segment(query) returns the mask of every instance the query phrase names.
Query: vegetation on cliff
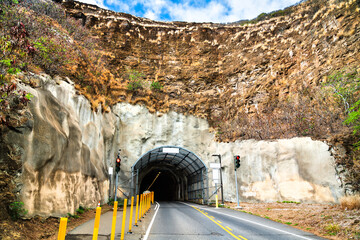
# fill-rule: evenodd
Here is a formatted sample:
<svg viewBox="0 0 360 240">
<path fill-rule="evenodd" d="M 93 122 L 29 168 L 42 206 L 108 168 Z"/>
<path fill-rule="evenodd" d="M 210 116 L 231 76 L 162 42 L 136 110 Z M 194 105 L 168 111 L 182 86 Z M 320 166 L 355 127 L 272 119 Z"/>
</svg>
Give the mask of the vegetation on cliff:
<svg viewBox="0 0 360 240">
<path fill-rule="evenodd" d="M 257 18 L 240 24 L 223 25 L 149 22 L 145 23 L 128 20 L 124 16 L 98 9 L 93 10 L 75 2 L 62 6 L 49 1 L 35 0 L 0 0 L 0 140 L 4 130 L 22 125 L 27 119 L 25 109 L 32 96 L 18 89 L 18 84 L 27 84 L 36 88 L 37 84 L 31 74 L 44 72 L 53 76 L 61 75 L 75 82 L 77 90 L 91 101 L 94 108 L 101 104 L 103 108 L 122 101 L 145 104 L 151 112 L 159 111 L 166 112 L 171 110 L 207 118 L 219 142 L 253 138 L 261 140 L 306 136 L 327 141 L 333 150 L 342 145 L 345 149 L 344 154 L 333 152 L 338 164 L 345 167 L 338 173 L 346 177 L 341 181 L 353 191 L 360 191 L 359 132 L 360 128 L 359 71 L 360 28 L 359 1 L 305 1 L 298 5 L 283 10 L 261 15 Z M 0 142 L 1 153 L 6 155 L 7 161 L 0 165 L 1 206 L 0 211 L 2 218 L 7 218 L 11 203 L 15 201 L 14 184 L 11 179 L 21 168 L 20 158 Z M 21 83 L 15 83 L 15 78 L 21 79 Z"/>
<path fill-rule="evenodd" d="M 9 101 L 11 94 L 5 92 L 14 91 L 13 96 L 20 96 L 19 102 L 25 105 L 31 97 L 24 92 L 15 92 L 16 86 L 12 80 L 17 73 L 24 83 L 36 86 L 30 74 L 20 74 L 31 72 L 65 76 L 74 81 L 79 92 L 87 97 L 95 108 L 101 103 L 103 108 L 122 101 L 145 104 L 151 112 L 172 110 L 207 118 L 219 141 L 232 141 L 240 139 L 275 139 L 305 136 L 329 141 L 334 147 L 339 144 L 346 145 L 348 162 L 352 162 L 352 145 L 357 142 L 358 118 L 359 34 L 359 2 L 354 0 L 338 1 L 303 1 L 299 4 L 283 10 L 261 15 L 244 26 L 234 25 L 175 23 L 159 23 L 101 9 L 76 2 L 67 2 L 62 6 L 49 1 L 31 0 L 5 0 L 1 2 L 0 31 L 1 52 L 0 63 L 3 102 L 0 120 L 4 123 L 8 121 Z M 347 92 L 348 88 L 352 89 L 350 100 Z M 350 134 L 354 127 L 355 135 Z"/>
</svg>

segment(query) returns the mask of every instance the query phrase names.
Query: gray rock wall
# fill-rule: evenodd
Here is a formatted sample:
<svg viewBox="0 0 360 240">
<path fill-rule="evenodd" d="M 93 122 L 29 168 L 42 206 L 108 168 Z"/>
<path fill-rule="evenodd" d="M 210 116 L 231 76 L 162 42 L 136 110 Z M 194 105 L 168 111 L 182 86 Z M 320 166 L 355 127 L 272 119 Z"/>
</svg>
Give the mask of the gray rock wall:
<svg viewBox="0 0 360 240">
<path fill-rule="evenodd" d="M 251 140 L 228 143 L 219 143 L 214 141 L 214 134 L 209 131 L 209 126 L 206 120 L 171 112 L 166 114 L 158 113 L 152 114 L 142 105 L 118 104 L 113 106 L 111 112 L 103 114 L 100 109 L 96 112 L 92 111 L 88 101 L 82 96 L 77 95 L 70 80 L 56 82 L 47 75 L 37 76 L 41 88 L 35 89 L 23 87 L 34 95 L 30 108 L 32 117 L 18 132 L 12 131 L 6 137 L 6 141 L 22 151 L 23 171 L 22 177 L 23 185 L 21 192 L 22 200 L 30 214 L 59 215 L 73 212 L 80 206 L 95 207 L 98 201 L 106 202 L 108 198 L 109 184 L 108 166 L 112 166 L 118 149 L 122 148 L 122 169 L 120 177 L 124 182 L 129 179 L 131 167 L 141 155 L 156 147 L 167 145 L 181 146 L 197 154 L 208 165 L 215 160 L 212 154 L 221 154 L 223 163 L 224 199 L 236 202 L 233 159 L 233 155 L 241 155 L 241 166 L 238 170 L 239 197 L 241 201 L 269 201 L 336 202 L 343 194 L 335 172 L 334 161 L 329 152 L 326 143 L 305 138 L 271 141 L 259 141 Z M 124 186 L 123 191 L 129 193 L 129 187 Z M 212 178 L 212 172 L 209 168 L 209 177 Z M 213 189 L 213 184 L 210 180 L 209 186 Z"/>
</svg>

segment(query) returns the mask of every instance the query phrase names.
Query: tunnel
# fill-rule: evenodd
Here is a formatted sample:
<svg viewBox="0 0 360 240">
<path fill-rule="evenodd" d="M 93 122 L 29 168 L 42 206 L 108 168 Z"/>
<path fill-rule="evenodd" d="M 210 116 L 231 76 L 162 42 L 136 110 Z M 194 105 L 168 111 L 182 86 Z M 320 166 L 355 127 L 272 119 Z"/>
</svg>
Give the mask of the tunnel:
<svg viewBox="0 0 360 240">
<path fill-rule="evenodd" d="M 135 187 L 134 187 L 136 194 L 140 194 L 146 191 L 154 191 L 155 201 L 205 201 L 207 194 L 207 168 L 201 159 L 194 153 L 184 148 L 173 146 L 163 146 L 150 150 L 141 156 L 132 167 L 132 174 L 134 178 Z"/>
</svg>

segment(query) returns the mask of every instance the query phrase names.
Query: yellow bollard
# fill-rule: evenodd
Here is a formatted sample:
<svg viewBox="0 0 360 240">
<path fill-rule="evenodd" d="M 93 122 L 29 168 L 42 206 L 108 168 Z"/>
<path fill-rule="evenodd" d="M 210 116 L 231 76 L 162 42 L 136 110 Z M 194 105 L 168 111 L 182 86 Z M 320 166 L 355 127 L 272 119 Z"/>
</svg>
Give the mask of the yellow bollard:
<svg viewBox="0 0 360 240">
<path fill-rule="evenodd" d="M 147 210 L 147 194 L 145 194 L 144 199 L 144 206 L 145 204 L 144 212 L 144 216 L 146 214 Z"/>
<path fill-rule="evenodd" d="M 69 219 L 65 218 L 61 218 L 60 221 L 60 225 L 59 227 L 58 238 L 56 239 L 61 240 L 65 240 L 66 230 L 67 224 L 67 220 Z"/>
<path fill-rule="evenodd" d="M 116 200 L 114 203 L 113 217 L 112 222 L 111 236 L 111 240 L 114 240 L 115 238 L 115 234 L 116 222 L 117 210 L 118 206 L 118 202 Z"/>
<path fill-rule="evenodd" d="M 144 217 L 146 206 L 145 201 L 146 203 L 145 198 L 146 200 L 146 194 L 143 194 L 143 199 L 141 205 L 141 217 Z"/>
<path fill-rule="evenodd" d="M 147 213 L 148 209 L 148 196 L 150 195 L 146 194 L 146 206 L 145 213 Z"/>
<path fill-rule="evenodd" d="M 137 195 L 136 202 L 136 207 L 135 220 L 135 224 L 133 225 L 138 226 L 137 222 L 138 220 L 138 214 L 139 200 L 139 195 Z"/>
<path fill-rule="evenodd" d="M 96 213 L 94 226 L 93 237 L 92 239 L 95 240 L 97 240 L 98 236 L 99 226 L 101 211 L 101 207 L 97 207 L 96 209 Z"/>
<path fill-rule="evenodd" d="M 132 195 L 131 200 L 131 205 L 130 214 L 129 225 L 129 229 L 128 233 L 132 233 L 131 228 L 132 230 L 132 224 L 133 210 L 133 204 L 134 198 Z"/>
<path fill-rule="evenodd" d="M 139 217 L 140 222 L 141 220 L 144 209 L 144 194 L 141 194 L 140 201 L 140 206 Z"/>
<path fill-rule="evenodd" d="M 216 195 L 216 208 L 218 208 L 218 195 Z"/>
<path fill-rule="evenodd" d="M 154 192 L 152 192 L 152 204 L 154 204 Z"/>
<path fill-rule="evenodd" d="M 141 221 L 142 213 L 142 206 L 143 194 L 141 194 L 140 197 L 140 203 L 139 212 L 139 216 L 138 217 L 139 221 Z"/>
<path fill-rule="evenodd" d="M 124 240 L 125 224 L 126 218 L 127 199 L 124 200 L 123 213 L 122 225 L 121 234 L 121 240 Z"/>
</svg>

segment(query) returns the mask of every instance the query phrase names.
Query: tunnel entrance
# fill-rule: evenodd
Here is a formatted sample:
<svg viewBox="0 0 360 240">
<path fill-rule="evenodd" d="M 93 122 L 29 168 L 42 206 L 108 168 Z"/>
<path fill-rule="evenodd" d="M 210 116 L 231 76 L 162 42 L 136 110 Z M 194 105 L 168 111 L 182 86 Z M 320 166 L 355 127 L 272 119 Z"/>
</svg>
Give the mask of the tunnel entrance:
<svg viewBox="0 0 360 240">
<path fill-rule="evenodd" d="M 132 167 L 132 171 L 135 194 L 140 194 L 147 190 L 155 192 L 155 200 L 160 201 L 167 201 L 188 200 L 204 202 L 208 194 L 207 191 L 207 169 L 204 163 L 197 155 L 190 151 L 180 147 L 170 146 L 163 146 L 149 151 L 140 157 Z"/>
<path fill-rule="evenodd" d="M 161 171 L 153 170 L 144 177 L 141 183 L 140 188 L 140 192 L 143 192 L 147 190 L 156 192 L 155 193 L 155 200 L 160 201 L 173 201 L 177 199 L 176 194 L 177 182 L 175 178 L 169 171 L 165 171 L 163 170 Z"/>
</svg>

